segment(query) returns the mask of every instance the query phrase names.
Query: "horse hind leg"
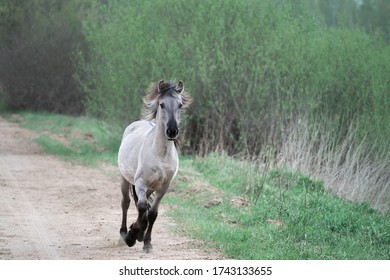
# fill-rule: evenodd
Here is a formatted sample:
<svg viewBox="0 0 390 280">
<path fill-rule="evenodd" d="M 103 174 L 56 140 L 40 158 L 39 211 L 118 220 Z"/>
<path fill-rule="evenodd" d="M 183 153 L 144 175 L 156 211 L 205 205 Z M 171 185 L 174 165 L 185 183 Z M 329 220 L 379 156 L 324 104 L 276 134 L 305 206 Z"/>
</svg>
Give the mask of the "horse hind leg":
<svg viewBox="0 0 390 280">
<path fill-rule="evenodd" d="M 128 209 L 130 205 L 130 199 L 129 192 L 130 188 L 130 184 L 122 175 L 121 180 L 121 185 L 122 199 L 121 203 L 122 211 L 122 223 L 120 229 L 120 234 L 122 238 L 125 238 L 127 233 L 127 215 Z"/>
</svg>

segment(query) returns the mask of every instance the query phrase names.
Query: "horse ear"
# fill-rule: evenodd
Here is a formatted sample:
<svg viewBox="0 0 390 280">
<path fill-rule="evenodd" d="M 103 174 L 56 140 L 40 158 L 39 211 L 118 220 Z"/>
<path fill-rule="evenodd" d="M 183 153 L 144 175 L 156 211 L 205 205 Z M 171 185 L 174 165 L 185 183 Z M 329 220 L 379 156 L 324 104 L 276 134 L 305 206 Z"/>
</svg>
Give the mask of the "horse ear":
<svg viewBox="0 0 390 280">
<path fill-rule="evenodd" d="M 184 83 L 180 80 L 177 85 L 176 88 L 179 93 L 182 93 L 184 89 Z"/>
<path fill-rule="evenodd" d="M 158 93 L 161 93 L 164 88 L 164 80 L 160 80 L 158 83 Z"/>
</svg>

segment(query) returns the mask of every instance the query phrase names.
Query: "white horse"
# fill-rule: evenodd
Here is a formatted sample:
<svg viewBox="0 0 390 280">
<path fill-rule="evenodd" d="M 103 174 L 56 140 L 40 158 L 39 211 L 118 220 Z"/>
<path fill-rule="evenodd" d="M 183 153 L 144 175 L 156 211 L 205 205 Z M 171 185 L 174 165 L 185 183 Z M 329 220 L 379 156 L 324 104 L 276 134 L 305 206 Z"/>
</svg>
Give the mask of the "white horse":
<svg viewBox="0 0 390 280">
<path fill-rule="evenodd" d="M 179 162 L 177 148 L 181 110 L 187 108 L 192 101 L 190 95 L 184 91 L 184 85 L 181 80 L 177 84 L 172 82 L 166 83 L 162 80 L 160 82 L 151 84 L 148 89 L 146 95 L 143 99 L 144 107 L 141 120 L 132 123 L 125 129 L 119 150 L 118 163 L 121 175 L 122 207 L 122 222 L 119 234 L 130 248 L 138 241 L 144 241 L 143 251 L 148 252 L 152 251 L 151 234 L 153 225 L 157 217 L 159 204 L 169 187 L 178 170 Z M 127 213 L 130 203 L 130 189 L 138 211 L 138 217 L 127 232 Z M 151 196 L 153 192 L 153 200 Z"/>
</svg>

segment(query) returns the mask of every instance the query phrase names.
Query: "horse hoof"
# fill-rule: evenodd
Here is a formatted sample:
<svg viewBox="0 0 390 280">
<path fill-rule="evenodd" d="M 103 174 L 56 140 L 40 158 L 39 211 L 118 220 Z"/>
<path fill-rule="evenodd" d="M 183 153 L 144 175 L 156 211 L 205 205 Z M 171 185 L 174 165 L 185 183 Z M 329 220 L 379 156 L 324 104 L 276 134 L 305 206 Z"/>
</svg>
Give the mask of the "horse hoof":
<svg viewBox="0 0 390 280">
<path fill-rule="evenodd" d="M 137 236 L 137 240 L 140 242 L 143 242 L 144 240 L 144 233 L 143 232 L 139 232 Z"/>
<path fill-rule="evenodd" d="M 135 245 L 136 241 L 135 239 L 130 238 L 126 237 L 128 238 L 124 238 L 124 240 L 128 247 L 133 247 Z"/>
<path fill-rule="evenodd" d="M 127 229 L 125 228 L 121 228 L 120 231 L 120 237 L 121 235 L 124 239 L 127 234 Z"/>
</svg>

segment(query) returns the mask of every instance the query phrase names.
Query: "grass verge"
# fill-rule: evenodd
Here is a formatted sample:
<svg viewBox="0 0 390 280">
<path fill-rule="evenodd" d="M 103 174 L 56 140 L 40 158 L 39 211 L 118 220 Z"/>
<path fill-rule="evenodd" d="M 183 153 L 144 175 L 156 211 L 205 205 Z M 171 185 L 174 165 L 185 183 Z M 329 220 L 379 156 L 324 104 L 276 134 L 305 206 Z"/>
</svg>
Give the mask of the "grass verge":
<svg viewBox="0 0 390 280">
<path fill-rule="evenodd" d="M 281 169 L 276 169 L 255 173 L 248 162 L 243 162 L 219 155 L 210 155 L 204 158 L 183 158 L 181 162 L 181 171 L 174 188 L 167 198 L 168 204 L 177 205 L 172 215 L 181 225 L 181 229 L 195 238 L 210 241 L 230 258 L 239 259 L 390 259 L 390 215 L 377 212 L 365 204 L 349 202 L 333 196 L 330 192 L 325 190 L 321 181 L 316 181 L 299 173 Z"/>
<path fill-rule="evenodd" d="M 104 122 L 86 117 L 74 117 L 57 114 L 39 113 L 22 112 L 17 120 L 21 122 L 21 126 L 37 133 L 37 137 L 33 141 L 37 143 L 48 153 L 55 154 L 67 159 L 81 162 L 88 165 L 95 165 L 101 161 L 116 164 L 117 158 L 117 151 L 119 147 L 121 136 L 120 128 L 111 126 Z"/>
</svg>

